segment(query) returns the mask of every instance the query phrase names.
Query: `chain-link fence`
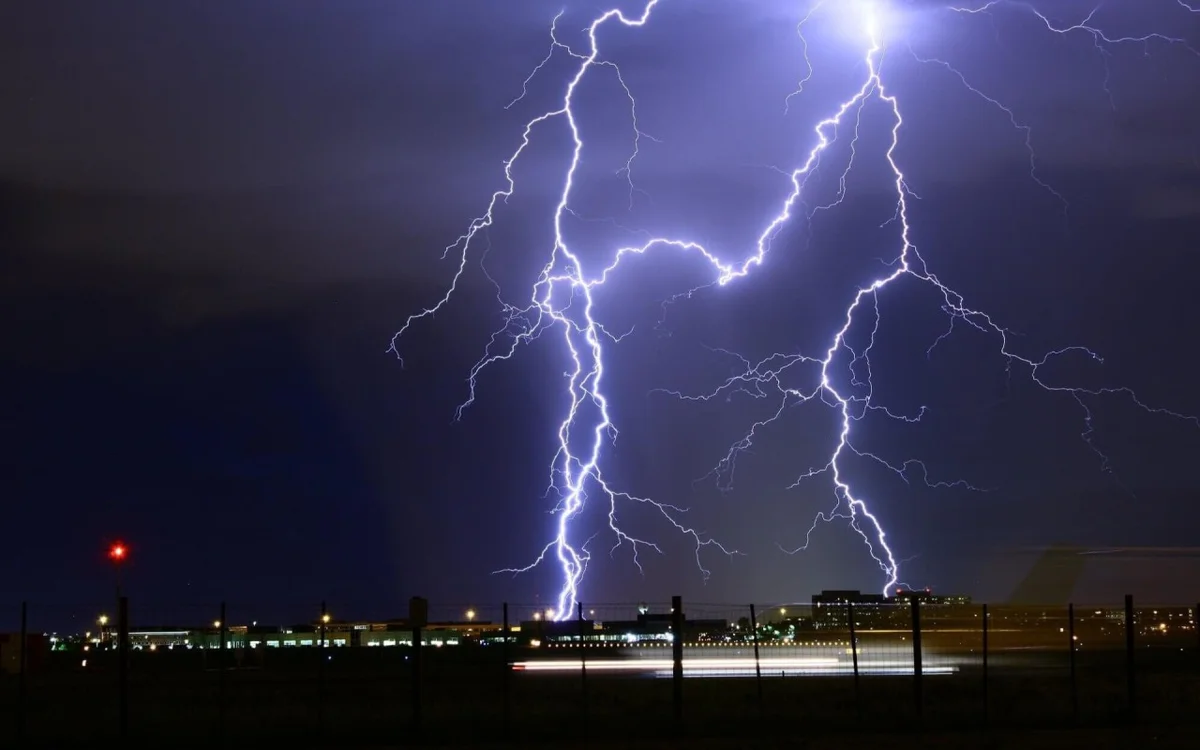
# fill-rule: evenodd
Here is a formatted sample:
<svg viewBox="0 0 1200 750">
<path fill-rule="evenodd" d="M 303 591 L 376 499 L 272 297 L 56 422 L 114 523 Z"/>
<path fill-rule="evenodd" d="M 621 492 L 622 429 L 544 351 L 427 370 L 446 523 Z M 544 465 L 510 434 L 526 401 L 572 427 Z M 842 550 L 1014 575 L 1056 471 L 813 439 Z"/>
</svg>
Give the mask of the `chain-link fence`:
<svg viewBox="0 0 1200 750">
<path fill-rule="evenodd" d="M 430 603 L 415 598 L 403 618 L 373 621 L 314 602 L 290 624 L 261 623 L 235 602 L 157 611 L 153 603 L 129 600 L 63 608 L 32 601 L 20 606 L 20 631 L 0 635 L 0 677 L 5 695 L 0 738 L 53 743 L 123 736 L 221 741 L 332 738 L 343 741 L 478 741 L 685 733 L 693 736 L 826 733 L 845 727 L 1029 726 L 1187 723 L 1200 715 L 1200 607 L 1135 607 L 1131 598 L 1115 606 L 992 606 L 911 598 L 901 600 L 824 596 L 805 604 L 742 605 L 686 603 L 677 598 L 632 604 L 583 604 L 565 610 L 525 604 L 482 605 Z"/>
</svg>

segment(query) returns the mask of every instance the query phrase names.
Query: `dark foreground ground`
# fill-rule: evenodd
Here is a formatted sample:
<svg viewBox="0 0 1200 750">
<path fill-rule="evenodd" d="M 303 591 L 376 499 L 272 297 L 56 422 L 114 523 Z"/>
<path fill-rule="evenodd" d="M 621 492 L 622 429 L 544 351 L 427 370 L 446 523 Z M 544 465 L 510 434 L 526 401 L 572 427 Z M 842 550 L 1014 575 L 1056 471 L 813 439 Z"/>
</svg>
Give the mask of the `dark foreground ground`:
<svg viewBox="0 0 1200 750">
<path fill-rule="evenodd" d="M 516 747 L 534 750 L 560 748 L 565 750 L 584 749 L 672 750 L 678 749 L 713 750 L 801 750 L 898 750 L 979 748 L 985 750 L 1062 750 L 1066 748 L 1086 748 L 1090 750 L 1118 750 L 1126 748 L 1144 748 L 1156 750 L 1193 750 L 1196 746 L 1196 734 L 1193 728 L 1135 728 L 1077 728 L 1050 730 L 1004 730 L 884 732 L 870 732 L 848 729 L 835 734 L 815 737 L 783 737 L 750 739 L 685 737 L 646 740 L 633 737 L 618 739 L 588 739 L 576 737 L 540 742 L 515 741 L 471 743 L 471 747 L 487 750 L 505 750 Z M 343 743 L 336 737 L 302 740 L 289 745 L 295 748 L 318 747 L 330 750 L 394 750 L 426 744 L 409 739 L 390 744 Z M 31 742 L 19 745 L 4 743 L 0 746 L 37 747 L 78 747 L 85 743 L 65 745 L 55 742 Z M 215 747 L 210 743 L 184 739 L 170 742 L 170 747 Z M 124 747 L 161 747 L 161 743 L 135 740 Z M 243 745 L 235 737 L 214 746 L 230 747 Z"/>
<path fill-rule="evenodd" d="M 987 675 L 969 664 L 952 675 L 926 676 L 920 683 L 920 700 L 913 676 L 864 677 L 856 684 L 852 676 L 699 677 L 682 680 L 682 720 L 677 720 L 673 680 L 635 675 L 508 673 L 500 661 L 442 656 L 425 660 L 418 692 L 411 665 L 402 650 L 346 649 L 324 662 L 315 649 L 274 656 L 267 663 L 242 662 L 225 671 L 206 653 L 133 654 L 126 705 L 129 746 L 213 747 L 288 743 L 291 747 L 402 747 L 415 745 L 472 747 L 787 748 L 927 748 L 1200 747 L 1200 660 L 1164 651 L 1138 654 L 1132 714 L 1124 653 L 1098 653 L 1077 659 L 1074 681 L 1067 660 L 1028 654 L 1007 661 L 997 656 Z M 115 663 L 95 653 L 86 668 L 73 660 L 51 660 L 29 679 L 22 704 L 14 677 L 0 681 L 0 747 L 14 746 L 21 713 L 25 745 L 43 747 L 93 745 L 118 738 L 120 709 Z"/>
<path fill-rule="evenodd" d="M 939 733 L 931 732 L 905 734 L 893 733 L 846 733 L 828 737 L 808 739 L 738 740 L 686 740 L 657 742 L 623 741 L 611 743 L 555 743 L 554 748 L 627 748 L 631 750 L 663 750 L 678 748 L 695 748 L 699 750 L 738 750 L 745 748 L 768 750 L 780 749 L 829 750 L 904 750 L 920 748 L 979 748 L 989 750 L 1061 750 L 1065 748 L 1084 748 L 1099 750 L 1123 748 L 1152 748 L 1159 750 L 1196 747 L 1196 734 L 1192 731 L 1106 730 L 1069 729 L 1071 730 L 1014 732 L 1008 731 Z"/>
<path fill-rule="evenodd" d="M 552 745 L 528 745 L 532 748 L 627 748 L 631 750 L 665 750 L 679 748 L 694 748 L 698 750 L 739 750 L 746 748 L 760 750 L 885 750 L 981 748 L 987 750 L 1062 750 L 1066 748 L 1086 748 L 1090 750 L 1116 750 L 1120 748 L 1151 748 L 1158 750 L 1192 749 L 1196 747 L 1196 736 L 1193 730 L 1143 730 L 1079 729 L 1024 731 L 1017 732 L 1000 730 L 983 732 L 845 733 L 820 738 L 743 740 L 729 739 L 710 740 L 696 739 L 643 742 L 635 739 L 612 742 L 557 742 Z M 486 745 L 481 748 L 501 748 L 507 745 Z"/>
</svg>

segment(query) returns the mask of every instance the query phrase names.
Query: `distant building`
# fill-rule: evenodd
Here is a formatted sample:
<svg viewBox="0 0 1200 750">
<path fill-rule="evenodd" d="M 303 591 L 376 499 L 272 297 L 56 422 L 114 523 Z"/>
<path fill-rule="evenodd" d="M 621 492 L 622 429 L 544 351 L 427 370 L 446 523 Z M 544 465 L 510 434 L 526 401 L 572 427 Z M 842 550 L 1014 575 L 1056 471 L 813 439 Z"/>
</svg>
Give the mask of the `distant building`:
<svg viewBox="0 0 1200 750">
<path fill-rule="evenodd" d="M 848 613 L 853 609 L 856 629 L 887 629 L 911 627 L 911 601 L 916 600 L 925 605 L 948 608 L 965 606 L 971 604 L 971 597 L 963 595 L 935 595 L 929 589 L 919 590 L 897 589 L 894 596 L 888 597 L 881 594 L 865 594 L 856 590 L 826 590 L 812 597 L 814 625 L 819 630 L 849 631 Z"/>
<path fill-rule="evenodd" d="M 566 620 L 557 622 L 541 619 L 522 622 L 517 630 L 521 642 L 568 643 L 581 641 L 603 643 L 668 643 L 673 641 L 675 636 L 672 630 L 672 613 L 653 614 L 639 609 L 636 619 L 625 621 Z M 683 641 L 696 642 L 723 638 L 731 630 L 728 621 L 721 619 L 690 620 L 685 617 L 683 624 Z"/>
<path fill-rule="evenodd" d="M 813 623 L 817 630 L 849 631 L 849 615 L 852 605 L 856 627 L 869 628 L 878 628 L 892 625 L 897 619 L 897 609 L 895 602 L 879 594 L 865 594 L 857 590 L 826 590 L 812 596 Z"/>
<path fill-rule="evenodd" d="M 971 597 L 966 595 L 934 595 L 930 589 L 916 590 L 907 590 L 902 588 L 896 590 L 895 595 L 891 598 L 894 602 L 907 604 L 916 599 L 924 604 L 950 606 L 966 606 L 972 603 Z"/>
<path fill-rule="evenodd" d="M 812 602 L 814 606 L 844 605 L 848 603 L 861 604 L 872 604 L 877 605 L 885 603 L 887 599 L 881 594 L 865 594 L 858 590 L 824 590 L 819 594 L 812 595 Z"/>
<path fill-rule="evenodd" d="M 283 648 L 320 646 L 323 635 L 325 646 L 332 648 L 359 646 L 412 646 L 415 630 L 407 619 L 380 621 L 356 622 L 334 620 L 324 625 L 309 623 L 288 626 L 232 625 L 226 628 L 226 648 Z M 191 648 L 215 649 L 220 647 L 220 630 L 216 625 L 203 628 L 185 628 L 176 626 L 148 627 L 130 632 L 130 646 L 136 650 Z M 489 622 L 472 620 L 460 622 L 430 623 L 421 629 L 421 644 L 433 646 L 454 645 L 496 638 L 502 626 Z M 103 644 L 112 646 L 111 638 Z"/>
</svg>

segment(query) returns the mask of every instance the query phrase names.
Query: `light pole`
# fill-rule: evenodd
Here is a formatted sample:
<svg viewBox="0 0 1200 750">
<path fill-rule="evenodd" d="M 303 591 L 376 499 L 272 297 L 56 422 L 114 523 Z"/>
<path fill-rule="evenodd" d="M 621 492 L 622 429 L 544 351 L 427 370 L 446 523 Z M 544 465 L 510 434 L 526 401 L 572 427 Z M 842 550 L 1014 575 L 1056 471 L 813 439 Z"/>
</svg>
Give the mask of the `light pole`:
<svg viewBox="0 0 1200 750">
<path fill-rule="evenodd" d="M 116 592 L 118 600 L 121 598 L 121 578 L 120 573 L 122 565 L 128 559 L 128 547 L 122 541 L 115 541 L 109 548 L 107 556 L 114 566 L 116 586 Z"/>
<path fill-rule="evenodd" d="M 326 647 L 327 628 L 331 618 L 324 601 L 321 601 L 321 613 L 319 618 L 320 628 L 318 679 L 318 700 L 317 704 L 318 716 L 318 731 L 322 733 L 325 731 L 324 719 L 325 677 L 326 662 L 328 658 Z"/>
</svg>

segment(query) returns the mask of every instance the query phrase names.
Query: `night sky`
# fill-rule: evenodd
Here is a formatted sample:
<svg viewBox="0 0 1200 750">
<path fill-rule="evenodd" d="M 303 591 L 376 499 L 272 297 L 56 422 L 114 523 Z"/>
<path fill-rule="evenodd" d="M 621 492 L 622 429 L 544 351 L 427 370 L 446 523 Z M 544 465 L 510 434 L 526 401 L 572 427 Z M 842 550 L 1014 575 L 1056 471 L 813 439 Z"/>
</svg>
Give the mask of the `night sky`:
<svg viewBox="0 0 1200 750">
<path fill-rule="evenodd" d="M 522 301 L 552 247 L 550 220 L 571 144 L 562 123 L 545 126 L 514 171 L 519 189 L 474 246 L 455 298 L 399 341 L 404 366 L 387 347 L 407 316 L 440 299 L 456 268 L 441 252 L 483 211 L 528 120 L 559 102 L 573 65 L 559 54 L 529 84 L 526 98 L 505 110 L 549 48 L 549 24 L 562 2 L 210 0 L 114 4 L 45 0 L 0 12 L 0 217 L 4 455 L 0 603 L 28 599 L 43 612 L 87 614 L 111 601 L 113 581 L 103 550 L 116 537 L 132 547 L 124 587 L 147 619 L 181 619 L 221 601 L 260 620 L 307 619 L 321 600 L 348 617 L 401 615 L 413 593 L 447 605 L 551 601 L 560 580 L 552 566 L 515 579 L 490 571 L 530 562 L 554 532 L 546 491 L 568 362 L 554 330 L 480 376 L 477 401 L 455 422 L 470 369 L 503 319 L 492 278 L 510 301 Z M 1104 364 L 1069 356 L 1041 374 L 1056 383 L 1134 389 L 1145 404 L 1200 415 L 1194 343 L 1200 313 L 1192 302 L 1200 219 L 1200 54 L 1167 42 L 1100 45 L 1085 30 L 1059 37 L 1019 6 L 971 16 L 898 1 L 906 10 L 883 73 L 906 118 L 896 155 L 912 190 L 913 240 L 937 276 L 1014 333 L 1012 349 L 1029 358 L 1076 343 L 1104 355 Z M 817 512 L 835 504 L 827 476 L 787 487 L 826 459 L 836 437 L 834 412 L 815 403 L 789 409 L 739 460 L 731 489 L 703 477 L 773 404 L 744 396 L 686 404 L 654 390 L 711 391 L 740 368 L 735 356 L 824 352 L 856 288 L 878 275 L 898 250 L 886 169 L 887 111 L 868 104 L 844 203 L 809 220 L 801 209 L 752 276 L 661 308 L 661 301 L 712 279 L 696 258 L 663 251 L 630 266 L 597 297 L 597 317 L 627 339 L 607 347 L 607 387 L 620 437 L 604 458 L 606 475 L 620 489 L 689 508 L 688 521 L 744 556 L 704 552 L 705 582 L 687 540 L 650 516 L 627 515 L 628 530 L 662 543 L 664 556 L 643 553 L 644 576 L 608 536 L 595 539 L 584 601 L 801 602 L 821 587 L 879 588 L 884 578 L 845 522 L 819 527 L 808 551 L 792 556 Z M 929 488 L 858 461 L 855 485 L 883 522 L 907 583 L 1000 600 L 1013 588 L 1037 545 L 1190 545 L 1200 527 L 1197 424 L 1142 412 L 1121 395 L 1091 399 L 1093 443 L 1110 458 L 1111 471 L 1084 440 L 1083 408 L 1067 394 L 1044 393 L 999 355 L 999 341 L 963 326 L 926 355 L 948 324 L 933 288 L 905 279 L 879 297 L 882 321 L 871 361 L 877 400 L 900 413 L 929 412 L 919 425 L 868 418 L 856 426 L 856 445 L 895 462 L 923 458 L 933 480 L 963 479 L 989 492 Z M 699 240 L 726 260 L 744 259 L 791 187 L 786 176 L 816 143 L 812 127 L 862 82 L 862 44 L 830 14 L 807 33 L 814 78 L 784 107 L 806 69 L 795 27 L 808 3 L 663 0 L 645 29 L 605 28 L 600 43 L 636 97 L 642 138 L 630 185 L 619 171 L 634 146 L 628 104 L 612 71 L 598 70 L 577 100 L 587 146 L 568 231 L 586 263 L 607 263 L 614 249 L 657 233 Z M 1122 0 L 1091 19 L 1112 38 L 1162 32 L 1200 47 L 1200 18 L 1171 0 Z M 1195 601 L 1194 575 L 1092 576 L 1088 596 Z M 1040 178 L 1066 199 L 1069 209 L 1031 178 L 1024 134 L 944 68 L 913 57 L 945 59 L 1029 126 Z M 832 201 L 848 153 L 846 137 L 811 183 L 813 205 Z M 597 4 L 570 2 L 558 29 L 575 46 Z M 1087 16 L 1088 3 L 1044 1 L 1038 8 L 1067 27 Z"/>
</svg>

